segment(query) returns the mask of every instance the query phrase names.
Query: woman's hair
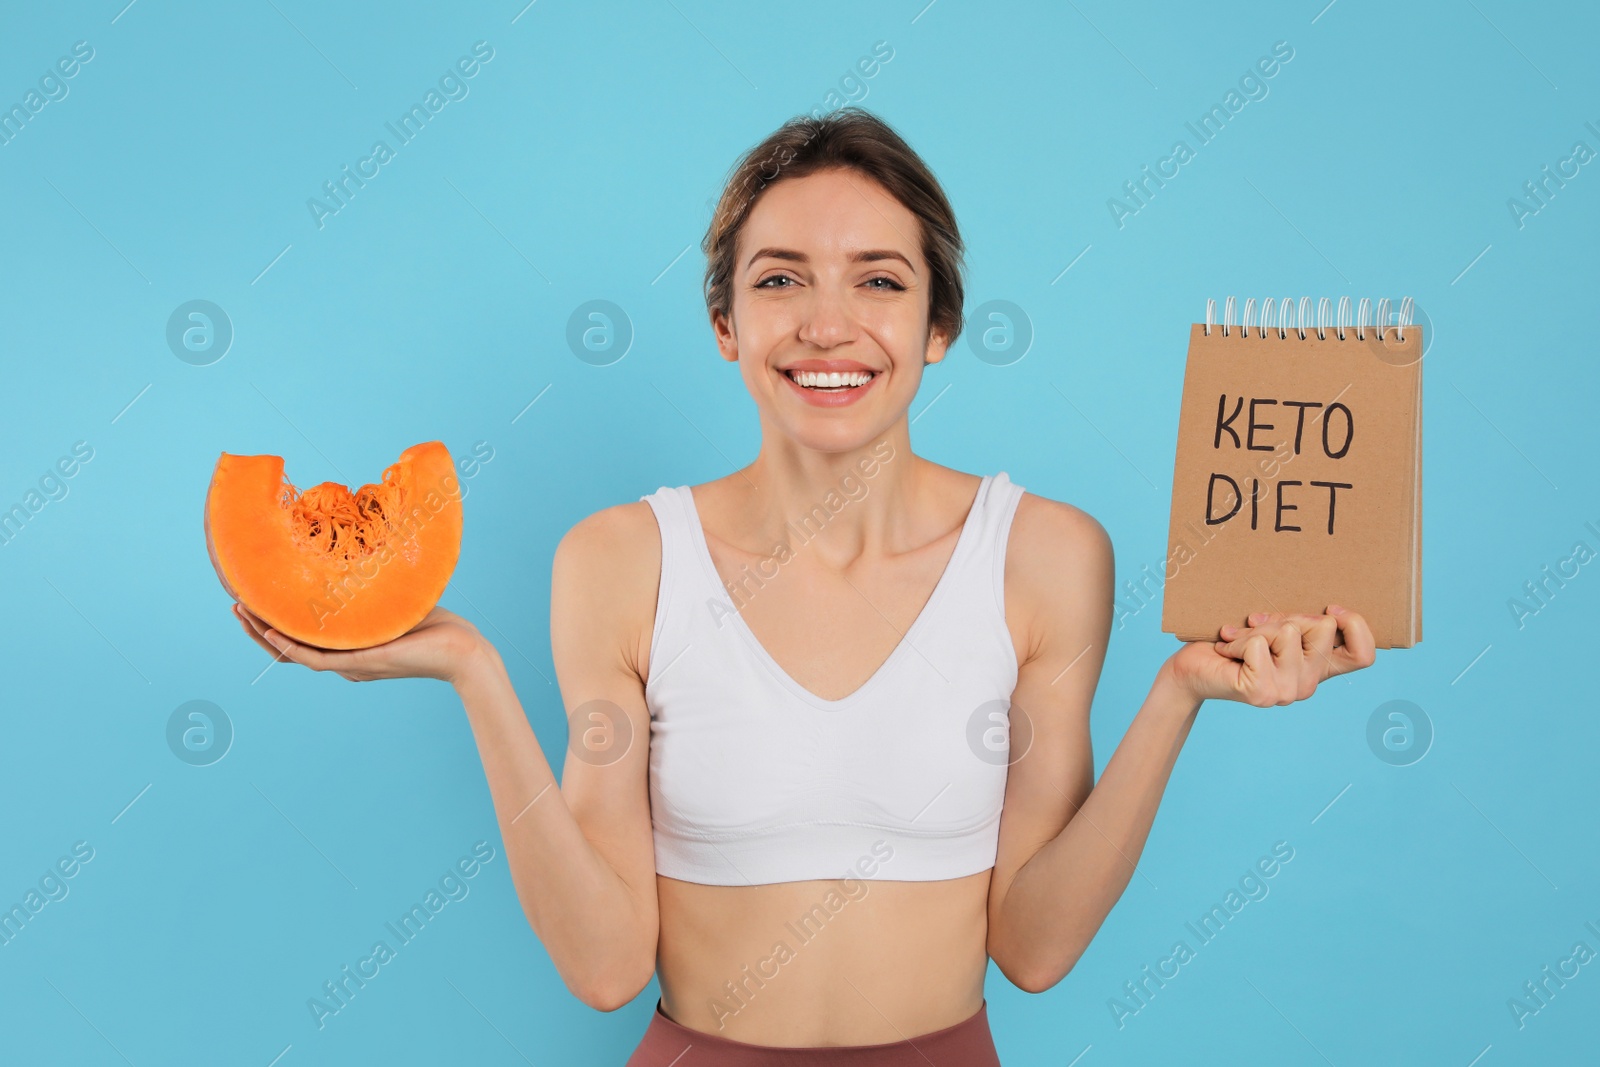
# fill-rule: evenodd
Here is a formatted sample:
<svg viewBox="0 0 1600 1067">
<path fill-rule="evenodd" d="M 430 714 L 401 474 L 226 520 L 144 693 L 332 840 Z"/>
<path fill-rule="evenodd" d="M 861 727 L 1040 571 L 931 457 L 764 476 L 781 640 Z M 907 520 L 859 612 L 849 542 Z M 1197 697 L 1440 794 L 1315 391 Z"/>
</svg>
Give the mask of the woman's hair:
<svg viewBox="0 0 1600 1067">
<path fill-rule="evenodd" d="M 921 230 L 921 251 L 929 270 L 929 327 L 953 343 L 961 331 L 963 320 L 963 244 L 951 206 L 935 176 L 914 150 L 885 122 L 861 107 L 847 106 L 822 117 L 802 116 L 791 119 L 738 160 L 727 180 L 701 247 L 707 258 L 704 284 L 707 308 L 731 314 L 737 238 L 761 193 L 779 180 L 802 177 L 829 168 L 851 169 L 876 181 L 918 218 Z"/>
</svg>

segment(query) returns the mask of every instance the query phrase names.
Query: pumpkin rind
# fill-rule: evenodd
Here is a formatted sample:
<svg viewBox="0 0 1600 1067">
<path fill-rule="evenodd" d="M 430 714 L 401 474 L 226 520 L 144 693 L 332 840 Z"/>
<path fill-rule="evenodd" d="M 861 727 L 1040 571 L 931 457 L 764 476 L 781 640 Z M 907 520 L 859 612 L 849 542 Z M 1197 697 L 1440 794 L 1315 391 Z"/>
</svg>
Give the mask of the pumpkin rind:
<svg viewBox="0 0 1600 1067">
<path fill-rule="evenodd" d="M 461 488 L 450 453 L 436 440 L 408 448 L 377 482 L 353 491 L 337 483 L 325 482 L 301 492 L 285 479 L 282 457 L 270 455 L 245 456 L 222 453 L 214 470 L 204 509 L 207 548 L 218 577 L 228 594 L 275 629 L 301 643 L 324 649 L 359 649 L 390 641 L 414 628 L 439 601 L 458 561 L 462 529 Z"/>
</svg>

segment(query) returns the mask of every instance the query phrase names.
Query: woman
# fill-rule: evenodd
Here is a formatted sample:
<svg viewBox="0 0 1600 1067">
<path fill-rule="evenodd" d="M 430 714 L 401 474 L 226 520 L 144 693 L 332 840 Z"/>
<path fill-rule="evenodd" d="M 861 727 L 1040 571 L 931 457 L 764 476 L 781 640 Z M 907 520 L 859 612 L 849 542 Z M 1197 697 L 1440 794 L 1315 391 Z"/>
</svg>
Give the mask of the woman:
<svg viewBox="0 0 1600 1067">
<path fill-rule="evenodd" d="M 553 557 L 552 650 L 572 734 L 560 789 L 493 648 L 469 623 L 439 608 L 402 639 L 362 652 L 323 652 L 295 644 L 240 610 L 249 633 L 277 656 L 356 680 L 412 676 L 447 679 L 460 695 L 482 757 L 517 891 L 529 920 L 568 986 L 584 1003 L 607 1012 L 628 1003 L 659 973 L 662 998 L 630 1065 L 733 1063 L 998 1064 L 982 995 L 988 959 L 1023 990 L 1046 991 L 1071 969 L 1130 880 L 1173 764 L 1204 699 L 1279 706 L 1310 696 L 1322 680 L 1372 663 L 1374 643 L 1361 616 L 1332 605 L 1323 616 L 1255 615 L 1214 642 L 1188 642 L 1167 660 L 1097 785 L 1088 717 L 1113 618 L 1113 556 L 1105 530 L 1078 508 L 1023 492 L 1002 473 L 979 478 L 913 455 L 906 416 L 927 365 L 943 359 L 962 326 L 961 238 L 947 200 L 929 169 L 886 124 L 849 107 L 821 119 L 792 120 L 746 155 L 730 177 L 705 240 L 708 313 L 722 358 L 737 364 L 761 419 L 762 449 L 748 467 L 700 486 L 669 488 L 589 516 L 566 533 Z"/>
</svg>

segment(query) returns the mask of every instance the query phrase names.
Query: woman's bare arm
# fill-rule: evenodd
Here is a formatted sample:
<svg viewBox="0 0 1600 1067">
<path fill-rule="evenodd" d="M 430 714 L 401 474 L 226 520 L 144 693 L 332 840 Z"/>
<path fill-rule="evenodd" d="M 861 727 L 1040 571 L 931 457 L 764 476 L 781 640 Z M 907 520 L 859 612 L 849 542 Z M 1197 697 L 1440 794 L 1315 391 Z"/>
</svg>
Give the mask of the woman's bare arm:
<svg viewBox="0 0 1600 1067">
<path fill-rule="evenodd" d="M 248 634 L 279 657 L 356 681 L 401 677 L 431 677 L 451 682 L 462 701 L 478 748 L 507 854 L 513 883 L 526 916 L 570 990 L 589 1006 L 609 1012 L 631 1001 L 654 974 L 658 921 L 648 789 L 649 720 L 642 684 L 659 578 L 659 534 L 647 504 L 639 502 L 606 509 L 574 525 L 558 546 L 552 568 L 551 640 L 562 700 L 573 732 L 560 787 L 495 648 L 464 620 L 438 607 L 408 635 L 370 649 L 329 653 L 290 641 L 241 608 L 235 609 Z M 630 742 L 606 746 L 605 740 L 625 735 Z M 570 717 L 576 709 L 590 713 L 582 722 Z"/>
<path fill-rule="evenodd" d="M 552 566 L 551 643 L 559 686 L 571 733 L 560 788 L 493 649 L 456 683 L 483 761 L 519 899 L 531 924 L 570 989 L 589 1006 L 609 1012 L 629 1002 L 648 984 L 655 970 L 658 917 L 647 778 L 649 721 L 640 666 L 654 616 L 660 557 L 648 548 L 659 540 L 647 503 L 608 508 L 576 524 L 558 545 Z"/>
<path fill-rule="evenodd" d="M 1264 707 L 1310 697 L 1321 679 L 1371 664 L 1372 638 L 1360 615 L 1263 616 L 1225 642 L 1189 642 L 1163 664 L 1138 712 L 1096 784 L 1088 717 L 1106 651 L 1112 623 L 1114 567 L 1110 540 L 1096 521 L 1069 505 L 1026 496 L 1016 522 L 1006 571 L 1016 569 L 1019 611 L 1025 612 L 1030 643 L 1013 697 L 1013 738 L 1020 707 L 1032 726 L 1032 747 L 1009 769 L 999 848 L 989 899 L 989 952 L 1004 975 L 1026 991 L 1041 992 L 1059 982 L 1077 961 L 1125 889 L 1139 860 L 1175 762 L 1205 698 L 1230 699 Z"/>
</svg>

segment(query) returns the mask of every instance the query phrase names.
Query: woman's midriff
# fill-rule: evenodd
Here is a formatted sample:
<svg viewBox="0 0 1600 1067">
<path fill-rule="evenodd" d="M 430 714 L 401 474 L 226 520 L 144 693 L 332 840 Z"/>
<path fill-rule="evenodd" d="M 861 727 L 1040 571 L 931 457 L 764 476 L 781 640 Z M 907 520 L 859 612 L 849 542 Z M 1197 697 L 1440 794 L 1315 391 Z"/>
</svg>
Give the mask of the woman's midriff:
<svg viewBox="0 0 1600 1067">
<path fill-rule="evenodd" d="M 986 968 L 987 902 L 990 870 L 966 877 L 932 882 L 869 880 L 791 882 L 753 886 L 708 886 L 657 876 L 660 928 L 657 965 L 663 1011 L 680 1025 L 746 1043 L 790 1047 L 888 1043 L 946 1028 L 972 1017 L 982 1005 Z"/>
</svg>

